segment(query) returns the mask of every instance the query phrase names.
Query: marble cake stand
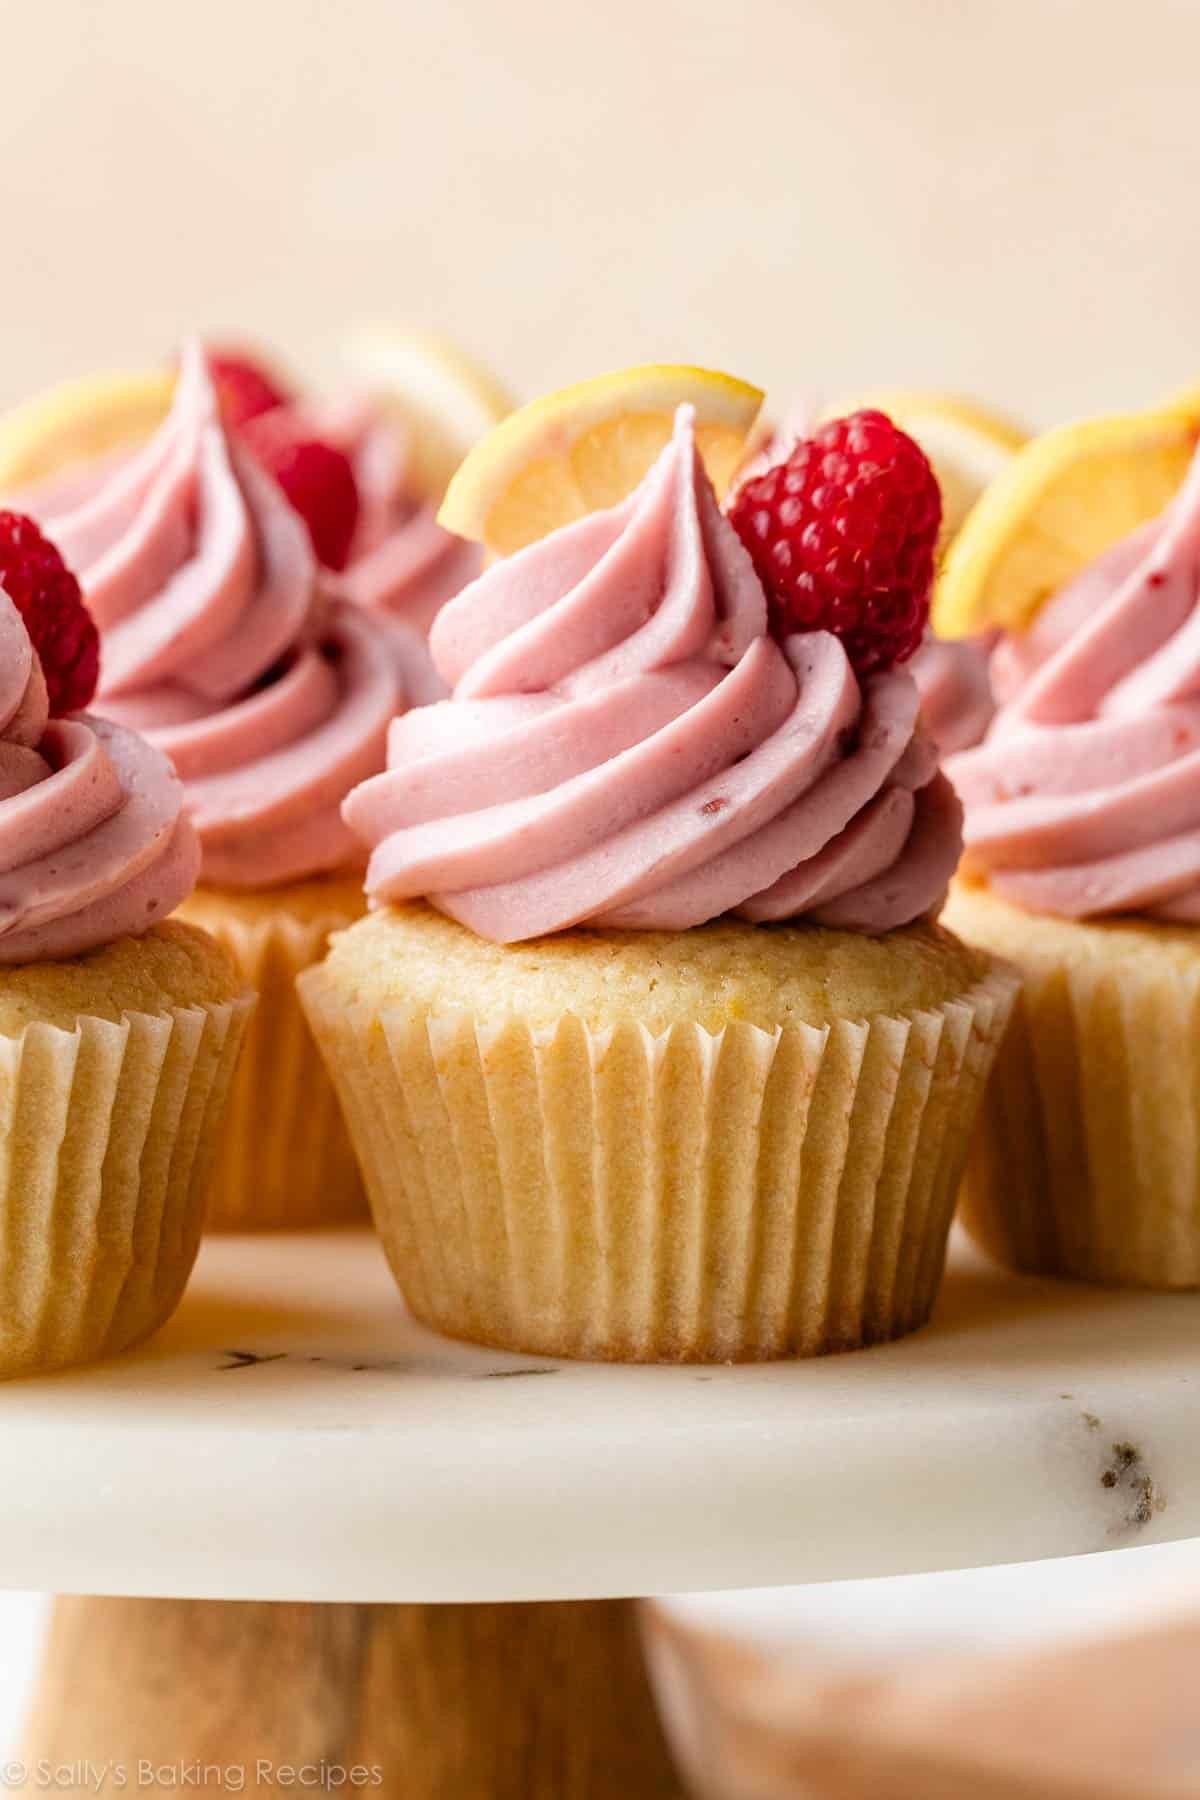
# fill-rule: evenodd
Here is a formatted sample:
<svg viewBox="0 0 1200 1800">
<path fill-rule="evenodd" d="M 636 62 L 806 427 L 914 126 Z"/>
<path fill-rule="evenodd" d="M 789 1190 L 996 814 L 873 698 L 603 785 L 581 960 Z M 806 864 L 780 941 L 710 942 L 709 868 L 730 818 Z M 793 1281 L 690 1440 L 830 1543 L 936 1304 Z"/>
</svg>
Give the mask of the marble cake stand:
<svg viewBox="0 0 1200 1800">
<path fill-rule="evenodd" d="M 1200 1536 L 1200 1296 L 1140 1296 L 1011 1279 L 957 1247 L 934 1324 L 903 1343 L 801 1365 L 629 1369 L 567 1364 L 456 1346 L 420 1330 L 404 1314 L 373 1238 L 349 1233 L 210 1240 L 181 1313 L 148 1348 L 88 1371 L 0 1387 L 0 1584 L 111 1598 L 60 1600 L 26 1737 L 25 1758 L 126 1766 L 130 1785 L 165 1791 L 189 1763 L 245 1771 L 246 1789 L 290 1785 L 277 1771 L 303 1767 L 320 1789 L 354 1766 L 370 1770 L 369 1789 L 416 1800 L 633 1800 L 677 1793 L 642 1674 L 630 1596 L 977 1566 Z M 83 1765 L 77 1791 L 96 1791 Z"/>
</svg>

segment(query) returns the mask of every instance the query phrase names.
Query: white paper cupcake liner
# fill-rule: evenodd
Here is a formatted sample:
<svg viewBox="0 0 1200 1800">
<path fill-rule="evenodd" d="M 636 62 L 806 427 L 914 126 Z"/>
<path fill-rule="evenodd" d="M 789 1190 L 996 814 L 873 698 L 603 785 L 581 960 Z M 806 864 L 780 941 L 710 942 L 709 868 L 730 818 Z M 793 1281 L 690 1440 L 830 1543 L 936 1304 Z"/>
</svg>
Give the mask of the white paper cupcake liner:
<svg viewBox="0 0 1200 1800">
<path fill-rule="evenodd" d="M 1098 1282 L 1161 1288 L 1200 1287 L 1200 956 L 1195 971 L 1183 976 L 1177 966 L 1132 959 L 1117 965 L 1089 961 L 1056 969 L 1032 968 L 982 1109 L 964 1183 L 963 1216 L 967 1227 L 989 1252 L 1013 1268 Z"/>
<path fill-rule="evenodd" d="M 324 956 L 331 930 L 351 924 L 358 913 L 333 909 L 311 918 L 289 914 L 285 888 L 277 910 L 252 919 L 206 905 L 201 917 L 204 928 L 228 950 L 258 999 L 230 1096 L 225 1125 L 214 1168 L 207 1221 L 208 1229 L 235 1230 L 314 1227 L 367 1218 L 367 1208 L 359 1166 L 345 1126 L 342 1109 L 295 992 L 296 977 Z"/>
<path fill-rule="evenodd" d="M 84 1015 L 72 1032 L 47 1023 L 30 1023 L 18 1037 L 0 1037 L 0 1376 L 59 1368 L 122 1349 L 149 1335 L 174 1311 L 196 1258 L 210 1168 L 230 1080 L 253 1000 L 248 996 L 231 1002 L 170 1009 L 160 1014 L 127 1013 L 120 1023 Z"/>
<path fill-rule="evenodd" d="M 398 1006 L 381 1013 L 344 1001 L 335 978 L 318 966 L 300 981 L 302 998 L 342 1099 L 388 1259 L 413 1312 L 427 1324 L 455 1336 L 526 1352 L 635 1361 L 762 1359 L 846 1349 L 901 1335 L 927 1319 L 940 1281 L 957 1187 L 975 1110 L 1015 995 L 1015 977 L 999 969 L 939 1009 L 813 1028 L 787 1025 L 772 1033 L 740 1022 L 717 1034 L 683 1023 L 655 1036 L 633 1021 L 599 1032 L 566 1015 L 549 1031 L 512 1017 L 492 1024 L 459 1010 L 433 1014 Z"/>
</svg>

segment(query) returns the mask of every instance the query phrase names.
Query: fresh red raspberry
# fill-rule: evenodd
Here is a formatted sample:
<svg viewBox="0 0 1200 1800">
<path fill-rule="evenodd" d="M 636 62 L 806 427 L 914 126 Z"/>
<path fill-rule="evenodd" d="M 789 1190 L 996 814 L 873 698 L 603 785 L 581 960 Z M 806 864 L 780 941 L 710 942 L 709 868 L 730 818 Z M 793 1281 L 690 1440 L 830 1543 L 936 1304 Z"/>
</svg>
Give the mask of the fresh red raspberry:
<svg viewBox="0 0 1200 1800">
<path fill-rule="evenodd" d="M 822 628 L 839 636 L 860 678 L 904 661 L 918 649 L 928 621 L 935 552 L 942 512 L 940 489 L 929 462 L 917 443 L 880 411 L 866 410 L 829 422 L 794 448 L 786 460 L 747 482 L 733 495 L 728 516 L 750 553 L 767 593 L 772 627 L 778 635 Z"/>
<path fill-rule="evenodd" d="M 347 454 L 320 438 L 297 434 L 297 428 L 285 413 L 256 420 L 244 433 L 245 440 L 259 461 L 277 481 L 293 507 L 305 521 L 319 562 L 332 570 L 344 570 L 358 521 L 360 500 L 353 468 Z"/>
<path fill-rule="evenodd" d="M 0 510 L 0 586 L 20 612 L 40 660 L 46 681 L 51 716 L 60 717 L 86 708 L 96 692 L 99 670 L 99 635 L 91 615 L 84 604 L 79 583 L 52 542 L 45 538 L 32 518 L 17 512 Z"/>
<path fill-rule="evenodd" d="M 272 372 L 239 350 L 208 347 L 206 353 L 209 369 L 216 387 L 222 416 L 228 426 L 236 430 L 265 413 L 288 403 L 292 396 Z"/>
</svg>

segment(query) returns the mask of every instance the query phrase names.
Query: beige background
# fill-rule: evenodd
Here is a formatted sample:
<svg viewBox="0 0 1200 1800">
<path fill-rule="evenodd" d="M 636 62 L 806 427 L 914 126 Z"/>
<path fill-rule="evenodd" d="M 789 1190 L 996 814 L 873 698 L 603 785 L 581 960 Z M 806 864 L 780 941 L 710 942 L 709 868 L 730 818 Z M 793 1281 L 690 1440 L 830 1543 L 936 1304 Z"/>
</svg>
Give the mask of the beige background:
<svg viewBox="0 0 1200 1800">
<path fill-rule="evenodd" d="M 709 360 L 789 391 L 910 380 L 963 386 L 1038 418 L 1142 399 L 1200 374 L 1200 4 L 1180 0 L 516 0 L 0 0 L 4 28 L 1 182 L 4 347 L 0 399 L 98 362 L 149 358 L 194 324 L 263 333 L 303 356 L 329 346 L 347 317 L 391 314 L 458 333 L 526 393 L 633 359 Z"/>
</svg>

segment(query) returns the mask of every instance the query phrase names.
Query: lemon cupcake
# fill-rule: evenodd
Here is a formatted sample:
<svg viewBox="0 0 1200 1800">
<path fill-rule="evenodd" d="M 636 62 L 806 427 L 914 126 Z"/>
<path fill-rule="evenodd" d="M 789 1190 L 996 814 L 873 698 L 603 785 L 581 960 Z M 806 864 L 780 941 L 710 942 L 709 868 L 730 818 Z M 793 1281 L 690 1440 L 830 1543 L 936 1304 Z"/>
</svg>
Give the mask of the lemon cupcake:
<svg viewBox="0 0 1200 1800">
<path fill-rule="evenodd" d="M 193 1264 L 200 1234 L 208 1170 L 251 999 L 227 955 L 199 930 L 165 919 L 196 880 L 200 848 L 183 812 L 181 787 L 163 756 L 127 730 L 74 709 L 90 700 L 96 661 L 94 632 L 61 559 L 28 519 L 7 512 L 0 515 L 0 1131 L 0 1377 L 53 1369 L 119 1350 L 149 1335 L 175 1308 Z M 31 618 L 46 664 L 41 661 L 10 592 Z"/>
<path fill-rule="evenodd" d="M 1012 977 L 931 924 L 960 850 L 957 804 L 917 723 L 917 691 L 895 657 L 922 635 L 938 510 L 936 485 L 916 446 L 879 418 L 845 422 L 739 493 L 733 524 L 721 514 L 696 444 L 728 470 L 760 396 L 729 378 L 667 368 L 586 384 L 516 415 L 465 466 L 448 499 L 452 524 L 478 507 L 510 550 L 528 523 L 529 547 L 502 558 L 439 614 L 430 641 L 453 697 L 392 724 L 388 770 L 352 793 L 344 814 L 372 848 L 367 885 L 377 911 L 334 940 L 327 960 L 301 977 L 301 995 L 341 1093 L 391 1266 L 415 1314 L 444 1332 L 519 1350 L 634 1360 L 764 1358 L 850 1348 L 919 1326 L 935 1298 L 966 1137 L 1013 991 Z M 826 527 L 859 542 L 863 584 L 855 591 Z M 588 480 L 609 497 L 632 487 L 665 436 L 668 441 L 628 500 L 589 512 Z M 837 456 L 841 465 L 813 511 L 813 471 Z M 563 498 L 554 453 L 583 477 Z M 797 552 L 789 582 L 782 542 Z"/>
<path fill-rule="evenodd" d="M 989 1251 L 1013 1267 L 1089 1280 L 1166 1288 L 1200 1286 L 1200 700 L 1200 463 L 1192 461 L 1197 422 L 1177 414 L 1069 428 L 1035 445 L 971 533 L 957 579 L 1006 603 L 1017 617 L 1053 594 L 1024 630 L 1013 631 L 995 653 L 992 678 L 1002 704 L 986 741 L 947 765 L 966 807 L 964 874 L 943 917 L 966 940 L 1011 958 L 1025 974 L 1024 994 L 984 1107 L 963 1190 L 966 1225 Z M 1074 560 L 1083 566 L 1062 582 L 1047 581 Z"/>
<path fill-rule="evenodd" d="M 335 1096 L 294 995 L 294 975 L 323 954 L 329 933 L 360 916 L 362 851 L 338 810 L 349 789 L 384 765 L 387 722 L 407 704 L 407 666 L 401 640 L 361 609 L 327 596 L 305 524 L 221 416 L 204 353 L 194 343 L 185 349 L 170 414 L 148 443 L 82 481 L 43 491 L 46 529 L 76 568 L 102 637 L 100 701 L 107 715 L 140 732 L 173 760 L 203 849 L 202 884 L 179 915 L 202 925 L 224 945 L 261 997 L 233 1093 L 214 1181 L 211 1223 L 226 1227 L 323 1224 L 364 1213 L 361 1182 Z"/>
</svg>

